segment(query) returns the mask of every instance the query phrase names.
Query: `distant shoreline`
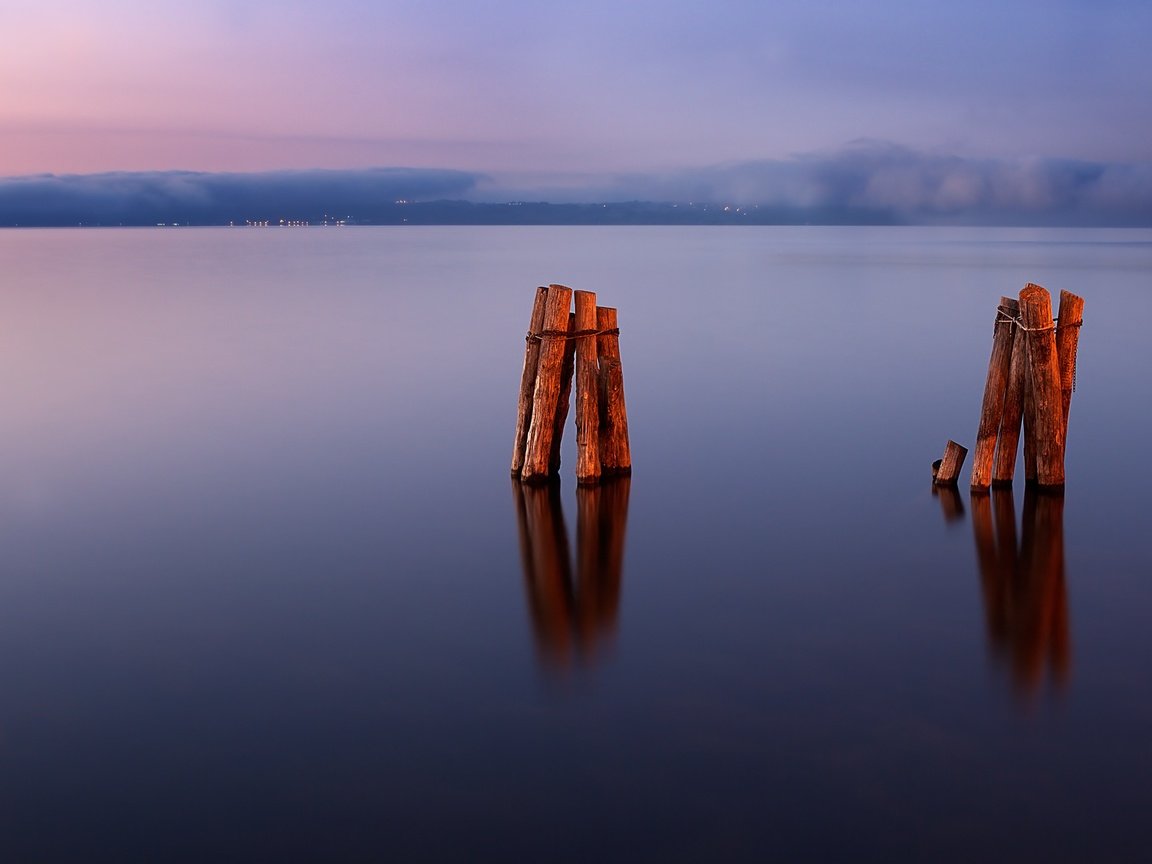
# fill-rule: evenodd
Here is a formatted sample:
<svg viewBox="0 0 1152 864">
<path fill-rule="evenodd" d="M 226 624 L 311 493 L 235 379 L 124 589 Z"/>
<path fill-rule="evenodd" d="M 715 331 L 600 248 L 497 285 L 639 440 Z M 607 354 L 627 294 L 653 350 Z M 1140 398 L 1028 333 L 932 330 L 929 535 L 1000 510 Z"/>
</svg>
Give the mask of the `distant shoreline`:
<svg viewBox="0 0 1152 864">
<path fill-rule="evenodd" d="M 982 214 L 982 219 L 910 220 L 890 211 L 861 208 L 807 208 L 766 205 L 741 206 L 718 204 L 635 201 L 595 203 L 564 203 L 530 202 L 481 203 L 455 200 L 389 202 L 359 214 L 308 213 L 236 215 L 217 212 L 195 214 L 167 213 L 132 214 L 84 211 L 75 207 L 48 216 L 29 212 L 27 217 L 0 223 L 0 228 L 153 227 L 240 227 L 451 226 L 879 226 L 1055 228 L 1150 228 L 1152 223 L 1138 219 L 1106 223 L 1057 217 L 1037 218 L 1035 214 Z"/>
<path fill-rule="evenodd" d="M 243 214 L 229 213 L 222 206 L 204 208 L 215 212 L 181 213 L 175 210 L 129 213 L 73 207 L 49 214 L 29 212 L 23 218 L 6 220 L 0 227 L 182 227 L 188 226 L 245 227 L 297 227 L 371 225 L 506 225 L 792 225 L 815 224 L 838 225 L 896 225 L 905 223 L 891 213 L 868 209 L 819 208 L 640 201 L 589 203 L 556 203 L 517 201 L 494 203 L 453 200 L 387 202 L 356 213 L 320 213 L 267 207 L 257 204 Z"/>
</svg>

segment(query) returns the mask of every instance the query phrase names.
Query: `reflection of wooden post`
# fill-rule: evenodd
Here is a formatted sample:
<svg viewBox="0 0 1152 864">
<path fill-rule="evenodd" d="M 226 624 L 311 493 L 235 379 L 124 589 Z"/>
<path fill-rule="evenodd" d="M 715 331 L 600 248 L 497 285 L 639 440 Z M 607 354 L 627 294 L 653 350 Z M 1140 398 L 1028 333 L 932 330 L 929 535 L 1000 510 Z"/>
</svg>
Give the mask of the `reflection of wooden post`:
<svg viewBox="0 0 1152 864">
<path fill-rule="evenodd" d="M 533 395 L 535 386 L 540 350 L 540 341 L 537 335 L 543 328 L 545 306 L 548 289 L 540 286 L 537 290 L 529 325 L 518 405 L 514 447 L 511 465 L 511 472 L 514 477 L 519 477 L 523 466 L 525 447 L 532 411 Z"/>
<path fill-rule="evenodd" d="M 1013 480 L 1019 446 L 1021 427 L 1024 411 L 1027 369 L 1026 332 L 1018 326 L 1012 328 L 1014 333 L 1008 380 L 992 476 L 992 486 L 1011 486 Z"/>
<path fill-rule="evenodd" d="M 561 451 L 562 437 L 570 406 L 576 340 L 570 338 L 575 329 L 574 325 L 575 313 L 570 313 L 568 319 L 568 338 L 565 344 L 560 376 L 560 388 L 555 419 L 549 464 L 551 475 L 557 475 L 561 464 Z"/>
<path fill-rule="evenodd" d="M 597 338 L 594 334 L 578 336 L 575 356 L 576 370 L 577 480 L 579 484 L 596 484 L 600 478 L 599 437 L 599 397 L 597 351 Z M 574 333 L 594 333 L 596 329 L 596 293 L 585 291 L 575 291 L 575 306 Z"/>
<path fill-rule="evenodd" d="M 1032 416 L 1035 433 L 1037 482 L 1041 487 L 1055 488 L 1064 486 L 1063 417 L 1059 366 L 1049 293 L 1043 287 L 1030 283 L 1020 292 L 1020 305 L 1023 324 L 1028 331 L 1028 351 L 1031 376 L 1033 407 Z"/>
<path fill-rule="evenodd" d="M 1045 611 L 1049 636 L 1048 658 L 1057 685 L 1066 683 L 1070 673 L 1071 653 L 1066 581 L 1065 549 L 1063 531 L 1064 498 L 1062 492 L 1042 493 L 1037 497 L 1035 516 L 1035 535 L 1043 547 L 1033 554 L 1038 569 L 1037 576 L 1043 578 L 1045 589 Z"/>
<path fill-rule="evenodd" d="M 598 611 L 597 615 L 602 632 L 611 632 L 615 627 L 621 586 L 631 478 L 624 476 L 606 480 L 598 487 L 599 499 L 598 527 L 599 539 L 599 556 L 594 574 L 588 573 L 581 575 L 581 579 L 594 579 L 597 584 L 596 594 Z"/>
<path fill-rule="evenodd" d="M 991 500 L 995 523 L 997 558 L 997 570 L 1008 579 L 1014 571 L 1018 560 L 1018 552 L 1014 498 L 1011 487 L 994 489 L 991 494 Z"/>
<path fill-rule="evenodd" d="M 1066 593 L 1061 493 L 1042 490 L 1032 484 L 1025 489 L 1021 542 L 1017 553 L 1013 497 L 1010 489 L 993 489 L 991 496 L 974 492 L 971 498 L 974 537 L 990 647 L 995 655 L 1010 666 L 1013 687 L 1022 698 L 1032 696 L 1043 682 L 1046 667 L 1058 687 L 1066 682 L 1070 663 L 1069 628 Z"/>
<path fill-rule="evenodd" d="M 579 581 L 579 602 L 577 608 L 579 632 L 584 640 L 593 641 L 597 630 L 597 614 L 599 582 L 594 577 L 598 569 L 602 554 L 601 547 L 602 540 L 599 525 L 601 490 L 599 486 L 578 486 L 576 493 L 577 509 L 576 552 L 576 570 Z"/>
<path fill-rule="evenodd" d="M 560 380 L 567 337 L 571 289 L 560 285 L 550 285 L 548 289 L 532 410 L 521 477 L 526 482 L 542 482 L 548 478 L 561 384 Z"/>
<path fill-rule="evenodd" d="M 997 549 L 992 517 L 991 497 L 987 492 L 973 491 L 970 498 L 973 531 L 978 563 L 987 598 L 988 586 L 996 582 L 997 572 Z"/>
<path fill-rule="evenodd" d="M 933 477 L 934 484 L 943 486 L 956 484 L 968 450 L 950 439 L 947 443 L 944 455 L 938 464 L 934 464 Z"/>
<path fill-rule="evenodd" d="M 1026 488 L 1023 509 L 1021 553 L 1017 579 L 1017 605 L 1018 611 L 1015 668 L 1018 686 L 1025 693 L 1035 691 L 1042 680 L 1045 664 L 1049 665 L 1058 684 L 1066 681 L 1070 664 L 1063 530 L 1063 496 L 1061 492 Z"/>
<path fill-rule="evenodd" d="M 523 569 L 537 647 L 542 657 L 552 663 L 562 662 L 572 654 L 573 635 L 571 629 L 572 599 L 572 580 L 569 547 L 560 499 L 559 485 L 529 486 L 514 482 Z"/>
<path fill-rule="evenodd" d="M 938 486 L 934 484 L 932 488 L 932 495 L 939 498 L 944 518 L 946 523 L 952 523 L 961 521 L 965 514 L 963 503 L 958 490 L 956 486 Z"/>
<path fill-rule="evenodd" d="M 971 484 L 972 490 L 987 490 L 991 482 L 995 449 L 1004 409 L 1014 337 L 1012 319 L 1016 317 L 1018 306 L 1016 301 L 1007 297 L 1001 297 L 994 325 L 994 336 L 973 457 Z"/>
<path fill-rule="evenodd" d="M 598 644 L 615 631 L 621 588 L 630 478 L 609 478 L 597 485 L 577 487 L 577 535 L 575 581 L 565 526 L 558 483 L 532 486 L 513 481 L 522 563 L 537 648 L 541 658 L 551 667 L 565 666 L 576 651 L 589 658 L 594 657 Z"/>
<path fill-rule="evenodd" d="M 985 615 L 986 631 L 989 645 L 994 655 L 1004 657 L 1011 644 L 1012 624 L 1012 606 L 1010 595 L 1016 564 L 1013 547 L 1013 557 L 1005 569 L 1001 555 L 1003 550 L 998 543 L 992 517 L 993 509 L 992 496 L 983 492 L 972 492 L 971 499 L 972 525 Z"/>
<path fill-rule="evenodd" d="M 1083 317 L 1084 299 L 1065 290 L 1061 290 L 1060 296 L 1056 334 L 1057 353 L 1059 359 L 1061 386 L 1063 439 L 1066 448 L 1069 411 L 1075 380 L 1075 374 L 1078 339 Z"/>
<path fill-rule="evenodd" d="M 616 332 L 618 326 L 617 309 L 609 307 L 597 307 L 597 328 L 601 333 L 597 340 L 600 369 L 601 413 L 600 448 L 601 470 L 604 475 L 631 474 L 631 464 L 627 414 L 624 396 L 622 368 L 619 347 L 619 338 Z"/>
</svg>

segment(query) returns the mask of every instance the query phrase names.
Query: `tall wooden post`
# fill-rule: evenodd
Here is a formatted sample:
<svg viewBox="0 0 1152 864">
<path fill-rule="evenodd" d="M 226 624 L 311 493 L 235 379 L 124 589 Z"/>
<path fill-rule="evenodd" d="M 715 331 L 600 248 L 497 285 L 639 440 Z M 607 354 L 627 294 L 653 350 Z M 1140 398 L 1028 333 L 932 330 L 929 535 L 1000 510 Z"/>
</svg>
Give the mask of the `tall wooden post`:
<svg viewBox="0 0 1152 864">
<path fill-rule="evenodd" d="M 1035 433 L 1037 482 L 1040 487 L 1056 488 L 1064 486 L 1064 451 L 1063 416 L 1059 365 L 1049 292 L 1041 286 L 1030 283 L 1020 292 L 1020 305 L 1023 324 L 1028 332 L 1028 350 L 1032 389 L 1033 407 L 1032 416 Z"/>
<path fill-rule="evenodd" d="M 598 381 L 596 322 L 596 294 L 592 292 L 577 290 L 575 294 L 575 315 L 573 335 L 577 344 L 575 350 L 576 378 L 577 478 L 578 484 L 595 484 L 600 480 Z"/>
<path fill-rule="evenodd" d="M 1065 447 L 1067 440 L 1067 430 L 1070 405 L 1075 381 L 1075 372 L 1079 333 L 1082 322 L 1084 299 L 1065 290 L 1061 290 L 1060 295 L 1056 334 L 1056 342 L 1060 368 L 1062 403 L 1062 419 Z"/>
<path fill-rule="evenodd" d="M 549 463 L 550 473 L 557 476 L 561 463 L 561 449 L 564 426 L 568 416 L 570 406 L 576 342 L 571 336 L 575 331 L 575 313 L 569 313 L 567 330 L 568 336 L 565 344 L 560 376 L 560 384 Z"/>
<path fill-rule="evenodd" d="M 1037 454 L 1035 420 L 1035 403 L 1033 385 L 1033 374 L 1029 358 L 1028 341 L 1028 335 L 1025 330 L 1025 339 L 1024 412 L 1022 420 L 1023 452 L 1025 471 L 1025 480 L 1027 484 L 1035 484 L 1037 480 Z"/>
<path fill-rule="evenodd" d="M 1026 332 L 1018 326 L 1014 326 L 1013 344 L 1006 392 L 992 475 L 992 486 L 1011 486 L 1013 480 L 1019 446 L 1022 420 L 1024 415 L 1025 396 L 1027 377 L 1027 357 Z M 1016 303 L 1016 316 L 1020 311 Z"/>
<path fill-rule="evenodd" d="M 619 345 L 617 309 L 610 307 L 597 307 L 597 329 L 601 332 L 597 339 L 600 370 L 600 448 L 601 470 L 604 475 L 625 475 L 631 473 L 631 463 L 627 413 L 624 395 L 622 367 Z"/>
<path fill-rule="evenodd" d="M 537 287 L 526 342 L 525 357 L 519 396 L 514 446 L 511 464 L 511 475 L 519 478 L 523 465 L 526 441 L 532 413 L 532 407 L 540 350 L 540 340 L 537 334 L 543 329 L 546 299 L 548 291 L 547 287 Z"/>
<path fill-rule="evenodd" d="M 995 449 L 1002 419 L 1009 377 L 1014 334 L 1012 319 L 1016 317 L 1019 305 L 1012 298 L 1001 297 L 994 324 L 994 335 L 974 453 L 970 488 L 975 491 L 987 490 L 991 484 Z"/>
<path fill-rule="evenodd" d="M 572 289 L 559 285 L 550 285 L 548 289 L 543 323 L 536 380 L 533 397 L 533 404 L 521 476 L 522 480 L 530 483 L 546 481 L 548 477 L 561 383 L 561 375 L 565 346 L 568 340 L 567 328 Z"/>
</svg>

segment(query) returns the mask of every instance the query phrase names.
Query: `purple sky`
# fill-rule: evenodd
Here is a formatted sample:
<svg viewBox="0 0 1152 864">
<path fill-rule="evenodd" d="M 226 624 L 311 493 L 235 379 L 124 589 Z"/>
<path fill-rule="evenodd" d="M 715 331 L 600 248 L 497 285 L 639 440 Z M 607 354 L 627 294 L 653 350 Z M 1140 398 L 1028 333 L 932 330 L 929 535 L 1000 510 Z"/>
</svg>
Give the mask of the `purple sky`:
<svg viewBox="0 0 1152 864">
<path fill-rule="evenodd" d="M 641 177 L 651 186 L 668 175 L 768 161 L 827 157 L 860 140 L 882 142 L 930 156 L 1014 162 L 1056 158 L 1120 164 L 1148 162 L 1152 138 L 1152 6 L 1144 0 L 860 0 L 832 3 L 815 0 L 582 0 L 578 3 L 516 0 L 274 0 L 4 0 L 0 10 L 0 176 L 182 169 L 202 171 L 388 167 L 446 168 L 486 174 L 492 187 L 550 189 L 620 186 L 622 177 Z"/>
</svg>

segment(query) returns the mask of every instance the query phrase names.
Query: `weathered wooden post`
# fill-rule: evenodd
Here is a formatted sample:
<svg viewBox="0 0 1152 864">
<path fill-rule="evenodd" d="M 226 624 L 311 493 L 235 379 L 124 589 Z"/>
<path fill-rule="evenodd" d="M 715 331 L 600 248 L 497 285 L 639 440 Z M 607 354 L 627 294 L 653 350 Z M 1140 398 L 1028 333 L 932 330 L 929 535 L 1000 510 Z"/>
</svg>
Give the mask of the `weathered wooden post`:
<svg viewBox="0 0 1152 864">
<path fill-rule="evenodd" d="M 572 292 L 570 288 L 556 284 L 548 286 L 543 325 L 538 333 L 541 341 L 531 415 L 521 476 L 522 481 L 532 483 L 545 481 L 549 478 L 556 416 L 558 409 L 564 353 L 568 337 L 567 329 Z"/>
<path fill-rule="evenodd" d="M 1003 411 L 994 462 L 992 477 L 992 486 L 1011 486 L 1013 480 L 1020 440 L 1021 426 L 1024 415 L 1027 375 L 1027 360 L 1026 333 L 1020 326 L 1014 326 L 1013 345 Z M 1018 302 L 1014 301 L 1016 317 L 1019 313 Z"/>
<path fill-rule="evenodd" d="M 1024 413 L 1022 418 L 1023 452 L 1026 484 L 1035 484 L 1037 480 L 1037 453 L 1035 419 L 1035 402 L 1033 386 L 1033 374 L 1029 358 L 1028 341 L 1028 335 L 1025 330 L 1025 351 Z"/>
<path fill-rule="evenodd" d="M 942 459 L 933 464 L 933 481 L 935 485 L 948 486 L 956 484 L 964 461 L 967 455 L 968 449 L 949 439 Z"/>
<path fill-rule="evenodd" d="M 537 334 L 542 330 L 548 289 L 544 287 L 537 287 L 526 340 L 525 357 L 519 396 L 514 446 L 511 464 L 511 475 L 519 478 L 523 466 L 526 441 L 531 418 L 533 400 L 540 350 L 540 339 Z"/>
<path fill-rule="evenodd" d="M 1001 296 L 994 324 L 994 336 L 974 453 L 970 488 L 975 491 L 987 490 L 991 484 L 995 450 L 1004 410 L 1005 398 L 1008 387 L 1014 332 L 1013 320 L 1018 312 L 1018 303 L 1011 298 Z"/>
<path fill-rule="evenodd" d="M 596 484 L 600 479 L 599 438 L 599 414 L 596 318 L 596 296 L 594 292 L 577 290 L 575 294 L 575 315 L 573 337 L 576 342 L 576 387 L 577 477 L 578 485 Z"/>
<path fill-rule="evenodd" d="M 1065 448 L 1067 440 L 1067 432 L 1070 404 L 1075 383 L 1075 374 L 1079 332 L 1082 323 L 1084 299 L 1064 289 L 1060 293 L 1059 309 L 1057 317 L 1056 342 L 1060 368 L 1062 403 L 1062 420 Z"/>
<path fill-rule="evenodd" d="M 1064 451 L 1063 416 L 1059 364 L 1049 292 L 1043 287 L 1030 283 L 1020 292 L 1021 319 L 1028 336 L 1027 340 L 1033 404 L 1032 417 L 1035 433 L 1037 482 L 1040 487 L 1055 488 L 1064 486 Z"/>
<path fill-rule="evenodd" d="M 601 470 L 604 475 L 625 475 L 631 473 L 630 447 L 619 342 L 617 309 L 610 307 L 597 307 L 597 328 L 601 334 L 597 338 L 600 369 L 600 452 Z"/>
<path fill-rule="evenodd" d="M 561 449 L 564 426 L 567 420 L 571 398 L 576 342 L 571 336 L 575 331 L 575 313 L 569 313 L 567 331 L 560 377 L 560 384 L 549 465 L 550 473 L 557 476 L 561 463 Z"/>
</svg>

